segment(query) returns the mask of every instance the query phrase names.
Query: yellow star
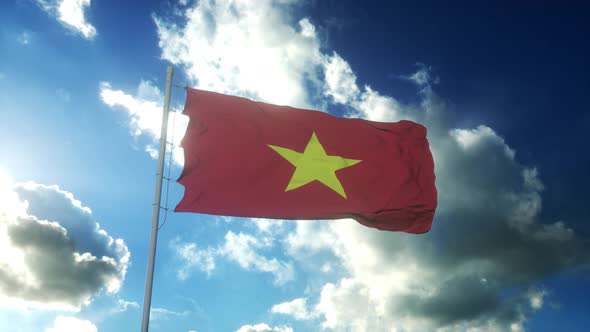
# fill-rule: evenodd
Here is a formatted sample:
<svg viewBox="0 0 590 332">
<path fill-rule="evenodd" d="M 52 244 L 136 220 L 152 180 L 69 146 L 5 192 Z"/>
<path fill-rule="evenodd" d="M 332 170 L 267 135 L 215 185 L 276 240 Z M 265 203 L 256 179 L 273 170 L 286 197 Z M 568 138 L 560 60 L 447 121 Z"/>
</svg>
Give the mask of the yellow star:
<svg viewBox="0 0 590 332">
<path fill-rule="evenodd" d="M 362 161 L 362 160 L 347 159 L 340 156 L 335 156 L 327 155 L 316 135 L 314 131 L 303 153 L 282 147 L 267 145 L 292 164 L 296 169 L 285 191 L 289 191 L 305 185 L 315 180 L 319 181 L 345 198 L 347 198 L 345 191 L 335 173 L 338 170 L 352 166 Z"/>
</svg>

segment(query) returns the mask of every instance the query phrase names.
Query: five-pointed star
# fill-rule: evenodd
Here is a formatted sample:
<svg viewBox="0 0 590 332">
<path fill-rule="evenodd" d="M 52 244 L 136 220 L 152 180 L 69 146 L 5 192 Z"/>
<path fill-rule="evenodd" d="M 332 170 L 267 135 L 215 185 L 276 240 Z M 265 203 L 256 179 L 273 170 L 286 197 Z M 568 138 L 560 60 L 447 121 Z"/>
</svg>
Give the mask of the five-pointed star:
<svg viewBox="0 0 590 332">
<path fill-rule="evenodd" d="M 345 198 L 347 197 L 343 187 L 335 173 L 338 170 L 352 166 L 363 160 L 348 159 L 338 156 L 327 155 L 316 135 L 314 131 L 303 153 L 282 147 L 270 145 L 267 145 L 274 150 L 293 165 L 296 169 L 285 191 L 293 190 L 309 183 L 315 180 L 319 181 Z"/>
</svg>

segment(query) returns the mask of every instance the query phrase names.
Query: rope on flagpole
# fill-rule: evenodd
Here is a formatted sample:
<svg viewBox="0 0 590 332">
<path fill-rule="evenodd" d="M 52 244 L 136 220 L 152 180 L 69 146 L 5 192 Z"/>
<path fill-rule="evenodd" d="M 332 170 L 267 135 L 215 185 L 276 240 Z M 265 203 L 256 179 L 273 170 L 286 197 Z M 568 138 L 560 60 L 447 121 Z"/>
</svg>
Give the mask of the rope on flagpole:
<svg viewBox="0 0 590 332">
<path fill-rule="evenodd" d="M 158 227 L 158 231 L 162 229 L 166 223 L 169 209 L 169 191 L 171 176 L 172 163 L 174 159 L 174 148 L 181 146 L 174 143 L 175 128 L 175 122 L 177 113 L 182 113 L 182 111 L 175 107 L 170 107 L 170 113 L 172 113 L 172 119 L 171 134 L 170 141 L 167 141 L 167 143 L 170 147 L 170 151 L 168 154 L 168 168 L 167 175 L 162 178 L 166 180 L 165 197 L 165 206 L 159 208 L 164 210 L 164 215 L 161 224 L 159 223 Z M 181 86 L 176 84 L 171 84 L 172 87 L 185 88 Z"/>
<path fill-rule="evenodd" d="M 171 176 L 171 172 L 173 157 L 174 149 L 176 146 L 174 143 L 175 126 L 175 122 L 177 111 L 173 112 L 172 120 L 171 133 L 171 138 L 169 142 L 167 142 L 170 146 L 167 174 L 165 178 L 166 179 L 165 200 L 164 214 L 162 222 L 158 227 L 158 231 L 166 224 L 169 208 L 168 209 L 169 199 L 169 191 Z"/>
</svg>

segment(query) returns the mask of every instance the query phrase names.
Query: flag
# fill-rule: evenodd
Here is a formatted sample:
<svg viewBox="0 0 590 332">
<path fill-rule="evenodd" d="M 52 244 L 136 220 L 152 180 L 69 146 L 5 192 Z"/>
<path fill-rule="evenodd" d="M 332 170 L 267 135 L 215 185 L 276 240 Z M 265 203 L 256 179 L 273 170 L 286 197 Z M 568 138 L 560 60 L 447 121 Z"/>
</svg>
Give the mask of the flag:
<svg viewBox="0 0 590 332">
<path fill-rule="evenodd" d="M 436 207 L 437 196 L 433 161 L 426 136 L 426 127 L 410 121 L 388 123 L 348 118 L 338 118 L 323 112 L 269 104 L 217 93 L 187 88 L 187 95 L 184 113 L 189 116 L 189 124 L 181 144 L 184 149 L 185 164 L 178 182 L 185 187 L 184 196 L 174 210 L 178 212 L 193 212 L 216 215 L 281 219 L 332 219 L 351 218 L 366 226 L 383 230 L 422 233 L 430 230 Z"/>
</svg>

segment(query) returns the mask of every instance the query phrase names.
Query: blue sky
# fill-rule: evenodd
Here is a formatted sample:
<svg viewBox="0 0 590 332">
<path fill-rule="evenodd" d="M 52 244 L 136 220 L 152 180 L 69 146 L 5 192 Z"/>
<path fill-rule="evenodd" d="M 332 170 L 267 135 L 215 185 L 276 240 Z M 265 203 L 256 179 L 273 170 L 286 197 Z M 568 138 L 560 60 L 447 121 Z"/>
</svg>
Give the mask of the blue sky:
<svg viewBox="0 0 590 332">
<path fill-rule="evenodd" d="M 341 116 L 355 116 L 380 121 L 414 120 L 425 125 L 435 160 L 439 205 L 432 230 L 424 235 L 381 232 L 347 221 L 272 221 L 170 213 L 159 234 L 151 325 L 152 331 L 263 331 L 582 331 L 589 323 L 590 299 L 585 295 L 589 287 L 590 231 L 586 206 L 590 163 L 585 135 L 590 129 L 590 116 L 587 103 L 587 6 L 577 2 L 456 2 L 420 1 L 409 4 L 351 1 L 298 1 L 294 0 L 133 2 L 74 0 L 11 0 L 0 3 L 0 157 L 0 331 L 130 331 L 140 327 L 156 161 L 153 153 L 158 138 L 166 65 L 175 66 L 174 83 L 280 104 L 317 109 Z M 171 119 L 175 143 L 180 142 L 187 119 L 178 113 Z M 177 146 L 172 157 L 172 179 L 180 174 L 183 153 Z M 180 200 L 183 188 L 172 181 L 168 201 L 171 208 Z M 172 89 L 173 109 L 182 110 L 184 90 Z"/>
</svg>

